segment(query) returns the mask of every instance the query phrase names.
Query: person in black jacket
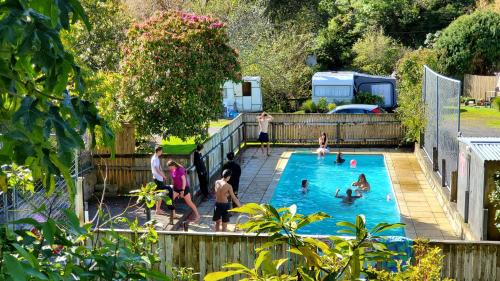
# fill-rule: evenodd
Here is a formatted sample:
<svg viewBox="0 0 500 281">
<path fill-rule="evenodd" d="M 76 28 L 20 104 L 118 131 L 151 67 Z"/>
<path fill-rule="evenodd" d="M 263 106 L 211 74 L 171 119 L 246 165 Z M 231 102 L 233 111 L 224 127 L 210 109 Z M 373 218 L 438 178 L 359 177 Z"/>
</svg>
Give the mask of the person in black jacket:
<svg viewBox="0 0 500 281">
<path fill-rule="evenodd" d="M 194 153 L 194 165 L 195 165 L 200 184 L 200 189 L 203 196 L 203 201 L 207 201 L 209 197 L 208 184 L 208 176 L 204 160 L 202 158 L 201 150 L 203 149 L 203 145 L 202 144 L 198 144 Z"/>
<path fill-rule="evenodd" d="M 241 166 L 234 161 L 235 156 L 233 152 L 230 152 L 226 154 L 228 161 L 223 166 L 222 171 L 226 170 L 227 169 L 231 170 L 231 176 L 228 182 L 232 187 L 233 189 L 234 194 L 235 194 L 237 198 L 238 196 L 239 183 L 241 174 Z M 234 204 L 236 202 L 233 202 L 233 206 Z"/>
</svg>

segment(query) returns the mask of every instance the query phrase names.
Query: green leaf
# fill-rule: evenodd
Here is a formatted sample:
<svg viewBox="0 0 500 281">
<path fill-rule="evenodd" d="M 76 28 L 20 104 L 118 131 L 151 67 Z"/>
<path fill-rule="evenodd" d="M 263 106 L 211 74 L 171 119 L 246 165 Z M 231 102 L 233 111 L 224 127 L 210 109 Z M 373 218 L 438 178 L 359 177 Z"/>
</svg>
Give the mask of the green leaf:
<svg viewBox="0 0 500 281">
<path fill-rule="evenodd" d="M 17 259 L 12 256 L 8 254 L 4 254 L 3 258 L 6 269 L 8 269 L 4 272 L 9 275 L 14 281 L 28 281 L 26 273 L 21 264 Z"/>
<path fill-rule="evenodd" d="M 38 261 L 35 256 L 34 256 L 30 253 L 29 253 L 17 243 L 12 244 L 12 245 L 23 258 L 28 261 L 31 266 L 38 269 L 39 267 Z"/>
<path fill-rule="evenodd" d="M 225 279 L 225 278 L 240 274 L 244 273 L 243 272 L 242 270 L 237 270 L 233 271 L 217 272 L 208 273 L 204 278 L 205 281 L 215 281 Z"/>
<path fill-rule="evenodd" d="M 303 269 L 303 268 L 300 267 L 297 269 L 300 274 L 300 277 L 305 281 L 315 281 L 315 279 L 307 274 Z"/>
<path fill-rule="evenodd" d="M 234 208 L 231 210 L 234 212 L 244 213 L 252 215 L 255 215 L 262 212 L 262 209 L 260 205 L 256 203 L 248 203 L 240 207 Z"/>
<path fill-rule="evenodd" d="M 354 229 L 354 230 L 356 229 L 356 225 L 354 225 L 354 224 L 347 221 L 340 221 L 342 222 L 337 222 L 336 224 L 337 226 L 341 226 Z"/>
</svg>

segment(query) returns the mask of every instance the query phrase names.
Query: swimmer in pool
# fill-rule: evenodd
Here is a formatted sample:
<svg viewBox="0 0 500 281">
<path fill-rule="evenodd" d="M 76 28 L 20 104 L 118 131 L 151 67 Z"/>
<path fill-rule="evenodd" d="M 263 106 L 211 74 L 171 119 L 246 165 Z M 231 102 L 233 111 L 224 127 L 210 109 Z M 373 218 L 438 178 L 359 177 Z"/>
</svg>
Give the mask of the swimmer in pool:
<svg viewBox="0 0 500 281">
<path fill-rule="evenodd" d="M 303 193 L 307 193 L 308 191 L 308 183 L 307 179 L 303 179 L 301 185 L 301 189 Z"/>
<path fill-rule="evenodd" d="M 356 190 L 368 192 L 371 188 L 369 183 L 368 183 L 365 175 L 364 174 L 360 174 L 358 181 L 352 183 L 352 186 L 356 186 L 357 188 Z"/>
<path fill-rule="evenodd" d="M 335 163 L 337 164 L 341 164 L 345 162 L 345 159 L 342 158 L 342 153 L 339 151 L 336 157 Z"/>
<path fill-rule="evenodd" d="M 347 189 L 345 197 L 344 195 L 339 195 L 340 189 L 341 188 L 338 188 L 335 195 L 336 198 L 341 198 L 343 203 L 350 204 L 354 203 L 355 200 L 361 198 L 362 198 L 362 194 L 358 191 L 356 191 L 356 195 L 354 197 L 352 194 L 352 189 Z"/>
</svg>

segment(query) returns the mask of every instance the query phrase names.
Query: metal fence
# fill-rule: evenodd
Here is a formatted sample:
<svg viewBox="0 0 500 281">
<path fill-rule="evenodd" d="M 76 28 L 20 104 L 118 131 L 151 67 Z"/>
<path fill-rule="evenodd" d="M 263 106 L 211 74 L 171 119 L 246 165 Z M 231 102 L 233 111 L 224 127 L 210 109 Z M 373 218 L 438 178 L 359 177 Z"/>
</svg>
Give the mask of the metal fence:
<svg viewBox="0 0 500 281">
<path fill-rule="evenodd" d="M 35 183 L 35 192 L 24 191 L 18 188 L 14 188 L 10 189 L 5 192 L 0 191 L 0 223 L 5 223 L 14 221 L 22 218 L 31 217 L 36 213 L 43 217 L 60 218 L 63 214 L 63 210 L 70 208 L 70 200 L 66 182 L 63 177 L 57 177 L 53 193 L 49 196 L 47 196 L 46 190 L 39 181 Z M 70 169 L 72 177 L 76 184 L 76 178 L 83 173 L 83 168 L 88 170 L 87 163 L 79 163 L 80 157 L 76 156 Z"/>
<path fill-rule="evenodd" d="M 423 148 L 432 164 L 433 168 L 441 178 L 443 186 L 451 187 L 452 172 L 457 171 L 458 163 L 459 146 L 457 137 L 460 130 L 460 105 L 461 83 L 460 81 L 446 77 L 435 72 L 425 65 L 423 81 L 423 97 L 426 107 L 426 114 L 427 120 L 423 140 Z"/>
</svg>

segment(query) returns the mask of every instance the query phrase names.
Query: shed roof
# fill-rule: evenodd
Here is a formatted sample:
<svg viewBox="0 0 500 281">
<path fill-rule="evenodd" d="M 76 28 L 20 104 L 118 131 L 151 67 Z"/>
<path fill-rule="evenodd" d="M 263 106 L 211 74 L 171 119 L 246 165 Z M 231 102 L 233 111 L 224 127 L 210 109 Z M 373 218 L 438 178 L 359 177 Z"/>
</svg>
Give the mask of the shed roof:
<svg viewBox="0 0 500 281">
<path fill-rule="evenodd" d="M 494 137 L 488 138 L 486 137 L 482 138 L 478 137 L 474 138 L 467 137 L 458 138 L 459 140 L 469 145 L 473 151 L 475 151 L 483 160 L 488 161 L 500 161 L 500 138 L 492 138 Z"/>
</svg>

